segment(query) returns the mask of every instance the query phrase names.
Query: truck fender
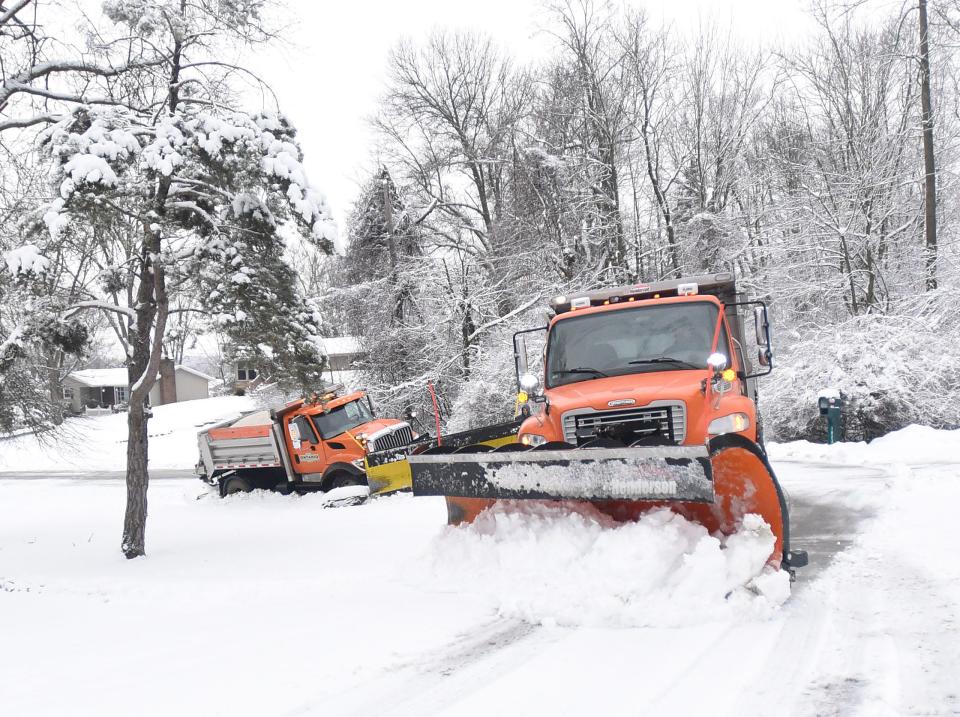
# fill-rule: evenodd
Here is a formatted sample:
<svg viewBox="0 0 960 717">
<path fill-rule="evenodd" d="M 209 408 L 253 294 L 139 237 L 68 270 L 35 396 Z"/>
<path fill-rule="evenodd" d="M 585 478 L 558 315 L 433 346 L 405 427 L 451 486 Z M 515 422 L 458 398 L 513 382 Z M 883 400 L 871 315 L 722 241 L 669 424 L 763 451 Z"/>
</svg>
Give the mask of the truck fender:
<svg viewBox="0 0 960 717">
<path fill-rule="evenodd" d="M 349 462 L 336 462 L 331 464 L 325 469 L 321 482 L 321 487 L 324 491 L 329 490 L 329 484 L 330 480 L 334 474 L 344 472 L 366 481 L 366 473 Z"/>
</svg>

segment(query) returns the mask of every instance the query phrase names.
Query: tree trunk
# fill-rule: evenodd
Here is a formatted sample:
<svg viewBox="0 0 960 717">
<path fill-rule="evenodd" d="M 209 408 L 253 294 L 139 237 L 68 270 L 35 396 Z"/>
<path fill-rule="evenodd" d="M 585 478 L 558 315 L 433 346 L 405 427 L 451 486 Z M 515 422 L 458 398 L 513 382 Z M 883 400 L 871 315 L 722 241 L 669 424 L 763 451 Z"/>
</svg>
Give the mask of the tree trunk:
<svg viewBox="0 0 960 717">
<path fill-rule="evenodd" d="M 933 142 L 933 124 L 931 100 L 927 8 L 927 0 L 919 0 L 920 55 L 922 130 L 925 177 L 925 251 L 926 289 L 931 290 L 937 288 L 937 260 L 936 173 Z"/>
<path fill-rule="evenodd" d="M 63 421 L 64 410 L 63 405 L 64 401 L 63 388 L 60 379 L 60 371 L 58 366 L 58 362 L 54 356 L 48 355 L 46 358 L 48 367 L 47 371 L 48 385 L 51 407 L 51 418 L 54 425 L 61 425 Z"/>
<path fill-rule="evenodd" d="M 145 527 L 147 512 L 148 466 L 147 414 L 143 403 L 131 401 L 128 412 L 128 428 L 126 481 L 127 493 L 122 545 L 122 551 L 128 559 L 145 555 Z"/>
<path fill-rule="evenodd" d="M 151 257 L 159 257 L 161 245 L 159 232 L 144 225 L 145 238 L 142 251 L 137 299 L 136 328 L 130 332 L 133 355 L 128 368 L 129 394 L 127 465 L 126 477 L 127 499 L 121 552 L 129 559 L 145 555 L 145 524 L 147 512 L 148 462 L 148 438 L 147 425 L 149 414 L 146 408 L 150 390 L 156 382 L 163 348 L 163 341 L 169 309 L 169 301 L 166 288 L 164 267 L 161 262 L 153 263 Z M 161 184 L 160 196 L 165 198 L 169 188 L 168 184 Z"/>
</svg>

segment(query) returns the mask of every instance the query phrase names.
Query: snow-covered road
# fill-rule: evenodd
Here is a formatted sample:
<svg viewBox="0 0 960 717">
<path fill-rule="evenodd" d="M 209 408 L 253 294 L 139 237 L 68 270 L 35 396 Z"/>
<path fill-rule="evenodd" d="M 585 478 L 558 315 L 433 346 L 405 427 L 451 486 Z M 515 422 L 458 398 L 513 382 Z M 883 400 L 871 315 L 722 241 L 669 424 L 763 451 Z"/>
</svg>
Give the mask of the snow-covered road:
<svg viewBox="0 0 960 717">
<path fill-rule="evenodd" d="M 157 480 L 152 485 L 147 559 L 128 563 L 117 549 L 123 501 L 122 483 L 102 474 L 92 479 L 0 480 L 0 703 L 8 714 L 376 714 L 683 714 L 707 708 L 714 714 L 955 714 L 960 712 L 960 574 L 951 541 L 952 514 L 960 497 L 960 468 L 914 446 L 897 463 L 878 449 L 856 456 L 817 449 L 774 451 L 774 467 L 791 497 L 795 546 L 809 549 L 811 559 L 783 607 L 717 604 L 690 591 L 693 579 L 711 580 L 709 571 L 678 579 L 684 568 L 652 573 L 648 557 L 629 554 L 614 534 L 581 526 L 516 521 L 512 526 L 519 550 L 493 536 L 448 531 L 442 501 L 398 496 L 354 508 L 319 510 L 320 498 L 253 494 L 219 501 L 199 481 Z M 613 558 L 621 554 L 647 591 L 625 593 Z M 538 572 L 539 565 L 571 565 L 569 571 Z M 686 614 L 684 604 L 703 605 L 701 614 Z M 603 602 L 617 590 L 620 602 Z"/>
<path fill-rule="evenodd" d="M 888 488 L 888 471 L 878 467 L 839 467 L 825 463 L 786 461 L 775 465 L 779 478 L 789 489 L 795 546 L 810 549 L 810 565 L 798 573 L 791 601 L 776 618 L 768 620 L 719 622 L 676 627 L 610 628 L 541 626 L 514 619 L 498 619 L 466 631 L 449 644 L 319 702 L 304 707 L 295 714 L 393 715 L 584 714 L 691 714 L 707 706 L 716 714 L 832 714 L 848 696 L 838 694 L 838 704 L 809 699 L 806 682 L 796 672 L 798 661 L 817 652 L 827 612 L 816 607 L 816 598 L 804 597 L 838 555 L 856 541 L 865 520 L 874 516 Z"/>
<path fill-rule="evenodd" d="M 49 479 L 64 480 L 78 480 L 88 484 L 95 481 L 125 481 L 125 472 L 116 470 L 96 470 L 92 471 L 78 470 L 44 470 L 10 471 L 0 470 L 0 480 L 45 480 Z M 160 469 L 151 469 L 150 474 L 151 482 L 159 480 L 197 480 L 196 474 L 190 470 Z"/>
</svg>

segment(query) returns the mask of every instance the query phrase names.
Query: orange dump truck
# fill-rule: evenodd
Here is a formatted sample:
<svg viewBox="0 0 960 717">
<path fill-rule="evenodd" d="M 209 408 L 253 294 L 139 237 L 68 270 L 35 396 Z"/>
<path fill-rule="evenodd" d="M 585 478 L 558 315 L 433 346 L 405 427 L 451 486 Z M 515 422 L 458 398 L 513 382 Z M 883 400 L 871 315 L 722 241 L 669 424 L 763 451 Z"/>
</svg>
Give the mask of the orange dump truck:
<svg viewBox="0 0 960 717">
<path fill-rule="evenodd" d="M 298 400 L 276 410 L 255 412 L 214 426 L 198 433 L 199 455 L 197 473 L 201 479 L 219 488 L 221 495 L 249 491 L 257 488 L 290 491 L 327 491 L 335 488 L 366 485 L 365 458 L 369 452 L 404 446 L 412 442 L 413 434 L 408 423 L 394 419 L 375 418 L 369 399 L 362 391 L 339 396 L 331 392 L 310 401 Z"/>
<path fill-rule="evenodd" d="M 547 326 L 516 333 L 514 343 L 520 406 L 526 418 L 519 428 L 518 441 L 494 448 L 480 445 L 451 449 L 439 446 L 409 458 L 415 495 L 445 495 L 450 523 L 468 522 L 499 500 L 586 501 L 618 520 L 634 520 L 652 508 L 667 507 L 705 526 L 712 533 L 731 534 L 747 513 L 760 514 L 770 526 L 776 539 L 769 563 L 789 569 L 806 564 L 806 553 L 790 549 L 788 506 L 762 446 L 762 430 L 757 407 L 757 379 L 773 368 L 766 305 L 738 294 L 733 275 L 722 273 L 642 285 L 627 286 L 557 297 L 550 303 L 553 315 Z M 534 370 L 525 345 L 533 332 L 546 333 L 541 365 Z M 745 314 L 753 317 L 755 340 L 749 349 L 743 326 Z M 752 369 L 754 350 L 758 370 Z"/>
</svg>

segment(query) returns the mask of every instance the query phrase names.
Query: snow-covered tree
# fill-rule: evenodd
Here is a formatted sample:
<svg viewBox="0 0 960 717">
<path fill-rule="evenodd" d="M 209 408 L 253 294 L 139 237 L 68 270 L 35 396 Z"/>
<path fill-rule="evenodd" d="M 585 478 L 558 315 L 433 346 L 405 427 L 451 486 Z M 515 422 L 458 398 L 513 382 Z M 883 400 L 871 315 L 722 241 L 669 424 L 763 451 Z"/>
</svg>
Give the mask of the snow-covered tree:
<svg viewBox="0 0 960 717">
<path fill-rule="evenodd" d="M 143 56 L 139 64 L 155 67 L 154 76 L 130 78 L 126 103 L 79 105 L 45 131 L 42 145 L 55 164 L 52 201 L 36 213 L 31 240 L 41 253 L 70 233 L 77 250 L 94 256 L 101 269 L 96 285 L 86 287 L 91 297 L 64 308 L 66 318 L 94 310 L 111 316 L 126 346 L 130 394 L 127 453 L 127 501 L 122 548 L 127 557 L 143 556 L 147 495 L 147 396 L 157 378 L 170 312 L 202 310 L 232 340 L 234 354 L 270 366 L 275 377 L 306 388 L 318 379 L 323 364 L 314 340 L 319 320 L 315 309 L 298 293 L 295 272 L 285 260 L 285 236 L 298 236 L 329 252 L 335 232 L 324 197 L 307 180 L 294 128 L 278 112 L 241 112 L 231 100 L 231 78 L 242 69 L 221 59 L 223 47 L 261 38 L 264 2 L 243 0 L 193 3 L 158 0 L 110 0 L 104 4 L 106 16 L 116 24 L 118 37 L 138 37 Z"/>
</svg>

